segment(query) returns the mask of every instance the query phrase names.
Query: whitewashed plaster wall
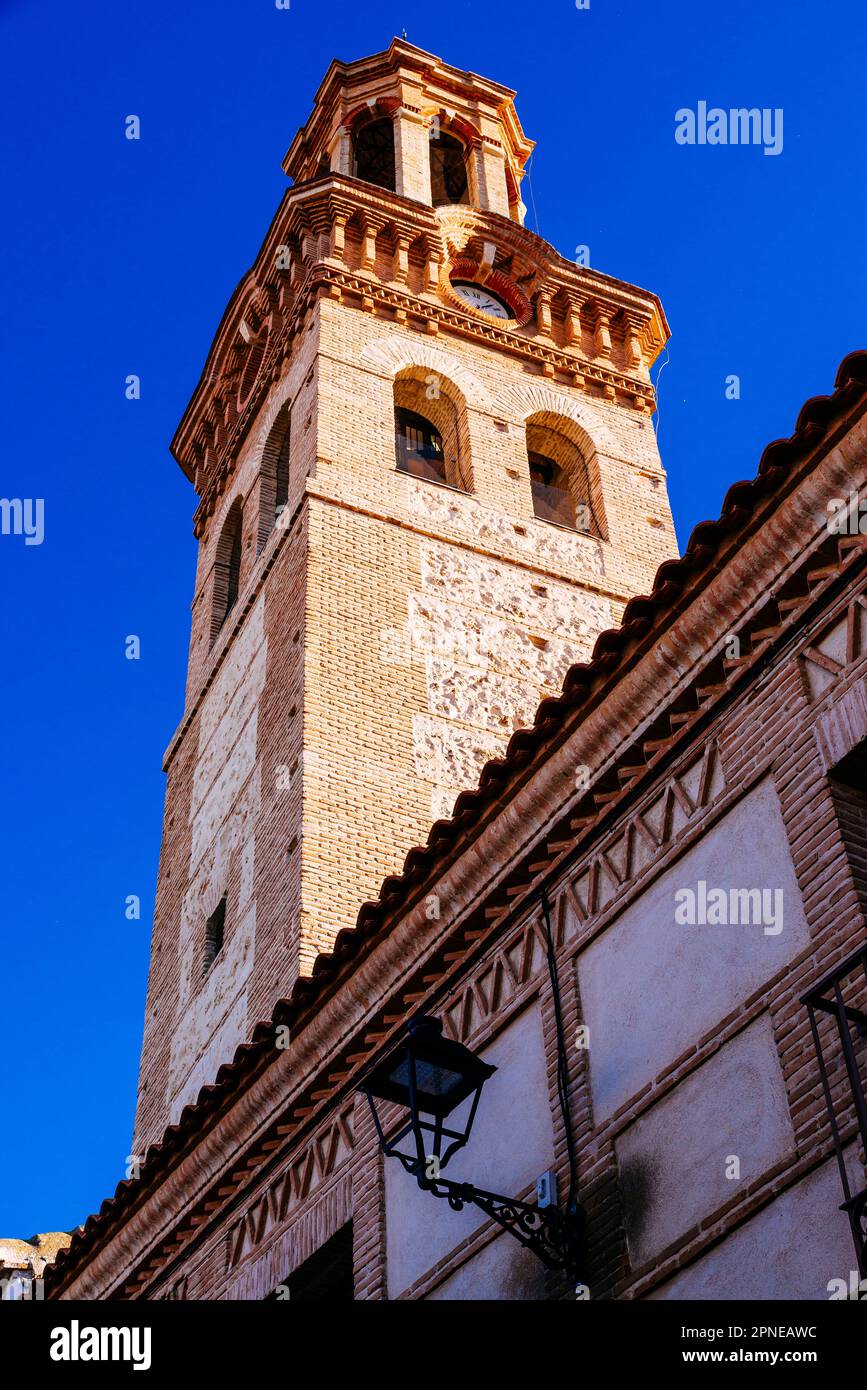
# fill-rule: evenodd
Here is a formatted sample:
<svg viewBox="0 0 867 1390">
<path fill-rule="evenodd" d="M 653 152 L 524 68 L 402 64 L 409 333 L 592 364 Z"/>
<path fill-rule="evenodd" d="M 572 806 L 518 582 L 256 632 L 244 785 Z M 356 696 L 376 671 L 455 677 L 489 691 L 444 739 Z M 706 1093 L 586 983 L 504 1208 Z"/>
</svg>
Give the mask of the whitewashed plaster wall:
<svg viewBox="0 0 867 1390">
<path fill-rule="evenodd" d="M 856 1260 L 847 1218 L 839 1209 L 841 1189 L 836 1161 L 831 1159 L 773 1201 L 707 1253 L 648 1296 L 652 1300 L 827 1300 L 830 1296 L 828 1285 L 834 1279 L 848 1280 Z"/>
<path fill-rule="evenodd" d="M 770 1017 L 762 1015 L 625 1130 L 616 1143 L 628 1243 L 633 1268 L 644 1264 L 733 1197 L 741 1186 L 753 1183 L 795 1148 L 795 1140 Z"/>
<path fill-rule="evenodd" d="M 540 1013 L 537 1006 L 531 1006 L 514 1019 L 480 1054 L 499 1070 L 486 1082 L 468 1146 L 449 1163 L 444 1176 L 517 1197 L 553 1164 L 553 1133 Z M 385 1164 L 388 1292 L 392 1299 L 402 1293 L 488 1220 L 476 1207 L 466 1207 L 463 1212 L 453 1212 L 445 1201 L 421 1190 L 395 1159 Z M 524 1282 L 528 1276 L 518 1258 L 523 1248 L 510 1236 L 494 1255 L 481 1251 L 456 1273 L 462 1289 L 473 1287 L 475 1298 L 497 1298 L 503 1281 Z"/>
<path fill-rule="evenodd" d="M 597 1123 L 608 1118 L 721 1021 L 808 944 L 809 934 L 777 797 L 771 779 L 765 779 L 734 805 L 694 846 L 649 885 L 579 957 L 578 972 L 583 1018 L 589 1028 L 589 1057 L 594 1117 Z M 687 887 L 696 890 L 699 880 L 720 888 L 781 888 L 783 895 L 783 929 L 776 935 L 765 934 L 761 925 L 680 925 L 675 921 L 676 891 Z"/>
</svg>

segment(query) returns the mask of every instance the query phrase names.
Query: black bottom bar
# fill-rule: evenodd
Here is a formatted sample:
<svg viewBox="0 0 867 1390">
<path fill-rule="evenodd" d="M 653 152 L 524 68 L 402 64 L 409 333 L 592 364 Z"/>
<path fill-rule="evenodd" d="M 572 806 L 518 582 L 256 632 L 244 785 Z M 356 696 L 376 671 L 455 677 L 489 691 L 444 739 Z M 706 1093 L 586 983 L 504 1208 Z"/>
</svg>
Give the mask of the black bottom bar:
<svg viewBox="0 0 867 1390">
<path fill-rule="evenodd" d="M 195 1374 L 197 1386 L 212 1372 L 225 1385 L 236 1369 L 244 1384 L 290 1373 L 302 1357 L 306 1377 L 320 1357 L 329 1380 L 344 1366 L 353 1377 L 371 1374 L 374 1345 L 384 1363 L 404 1347 L 405 1317 L 423 1316 L 426 1328 L 439 1330 L 437 1364 L 440 1374 L 450 1373 L 442 1360 L 451 1323 L 439 1324 L 439 1316 L 465 1316 L 458 1303 L 454 1313 L 412 1312 L 412 1305 L 359 1304 L 359 1309 L 326 1307 L 318 1317 L 306 1303 L 303 1311 L 290 1301 L 263 1303 L 138 1303 L 0 1302 L 0 1345 L 7 1370 L 17 1366 L 41 1384 L 131 1374 L 135 1383 L 168 1373 Z M 572 1369 L 602 1364 L 619 1377 L 634 1370 L 645 1377 L 678 1369 L 701 1375 L 707 1367 L 761 1366 L 776 1370 L 800 1365 L 822 1376 L 860 1364 L 866 1323 L 851 1299 L 825 1302 L 588 1302 L 572 1299 L 551 1305 L 546 1312 L 519 1311 L 515 1304 L 490 1304 L 480 1324 L 478 1303 L 474 1302 L 473 1338 L 462 1338 L 450 1348 L 450 1358 L 465 1380 L 468 1345 L 482 1356 L 486 1382 L 506 1345 L 514 1347 L 515 1317 L 527 1318 L 527 1330 L 558 1332 Z M 497 1336 L 500 1314 L 507 1309 L 509 1337 Z M 368 1340 L 375 1329 L 378 1343 Z"/>
</svg>

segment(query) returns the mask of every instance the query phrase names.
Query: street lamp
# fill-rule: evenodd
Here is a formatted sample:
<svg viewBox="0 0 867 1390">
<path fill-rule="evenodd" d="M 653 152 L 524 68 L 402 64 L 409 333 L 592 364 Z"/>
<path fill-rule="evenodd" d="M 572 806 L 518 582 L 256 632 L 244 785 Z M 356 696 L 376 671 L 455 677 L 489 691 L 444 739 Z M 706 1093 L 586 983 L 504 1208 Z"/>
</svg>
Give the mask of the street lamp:
<svg viewBox="0 0 867 1390">
<path fill-rule="evenodd" d="M 549 1269 L 565 1271 L 574 1283 L 583 1276 L 583 1211 L 577 1203 L 562 1211 L 554 1204 L 539 1206 L 478 1188 L 472 1184 L 442 1178 L 442 1171 L 455 1153 L 467 1144 L 485 1081 L 496 1071 L 463 1044 L 444 1038 L 440 1020 L 420 1014 L 409 1022 L 404 1040 L 369 1073 L 359 1088 L 366 1094 L 384 1155 L 397 1158 L 421 1189 L 446 1200 L 453 1210 L 459 1211 L 468 1203 L 476 1206 L 538 1256 Z M 394 1103 L 407 1112 L 392 1138 L 388 1140 L 375 1101 Z M 464 1122 L 444 1122 L 466 1101 L 470 1101 Z"/>
</svg>

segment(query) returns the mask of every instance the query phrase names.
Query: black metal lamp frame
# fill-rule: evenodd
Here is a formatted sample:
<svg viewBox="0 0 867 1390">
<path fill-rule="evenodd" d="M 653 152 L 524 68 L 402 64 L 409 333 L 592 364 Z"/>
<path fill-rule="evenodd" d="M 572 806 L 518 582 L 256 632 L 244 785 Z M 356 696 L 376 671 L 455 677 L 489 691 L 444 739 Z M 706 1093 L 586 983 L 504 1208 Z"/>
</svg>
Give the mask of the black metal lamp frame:
<svg viewBox="0 0 867 1390">
<path fill-rule="evenodd" d="M 585 1261 L 584 1212 L 578 1203 L 562 1212 L 555 1206 L 543 1207 L 477 1187 L 471 1183 L 443 1179 L 440 1172 L 452 1156 L 468 1142 L 484 1083 L 496 1068 L 487 1066 L 467 1050 L 446 1041 L 443 1046 L 465 1053 L 474 1073 L 461 1089 L 461 1099 L 426 1120 L 421 1109 L 416 1059 L 411 1043 L 406 1045 L 407 1077 L 405 1098 L 390 1093 L 389 1082 L 374 1087 L 371 1079 L 360 1087 L 367 1097 L 382 1151 L 388 1157 L 396 1157 L 422 1190 L 447 1201 L 451 1210 L 460 1211 L 468 1204 L 476 1206 L 533 1253 L 551 1270 L 564 1272 L 576 1284 L 582 1281 Z M 388 1140 L 376 1108 L 374 1090 L 379 1098 L 408 1106 L 409 1120 Z M 472 1100 L 463 1129 L 452 1128 L 443 1123 L 452 1109 L 470 1096 Z M 407 1153 L 400 1147 L 411 1135 L 414 1151 Z M 410 1024 L 410 1038 L 414 1026 L 439 1022 L 425 1019 Z M 380 1079 L 387 1068 L 390 1058 L 376 1070 Z"/>
<path fill-rule="evenodd" d="M 867 1100 L 851 1030 L 853 1025 L 857 1037 L 867 1038 L 867 1011 L 844 1001 L 843 990 L 845 984 L 853 979 L 863 987 L 867 987 L 867 942 L 862 947 L 811 988 L 800 1000 L 807 1007 L 822 1083 L 823 1092 L 845 1199 L 840 1208 L 848 1217 L 856 1252 L 860 1276 L 867 1279 L 867 1185 L 853 1193 L 845 1163 L 841 1133 L 833 1098 L 831 1082 L 817 1024 L 817 1011 L 834 1017 L 845 1069 L 850 1099 L 857 1123 L 862 1151 L 867 1155 Z"/>
</svg>

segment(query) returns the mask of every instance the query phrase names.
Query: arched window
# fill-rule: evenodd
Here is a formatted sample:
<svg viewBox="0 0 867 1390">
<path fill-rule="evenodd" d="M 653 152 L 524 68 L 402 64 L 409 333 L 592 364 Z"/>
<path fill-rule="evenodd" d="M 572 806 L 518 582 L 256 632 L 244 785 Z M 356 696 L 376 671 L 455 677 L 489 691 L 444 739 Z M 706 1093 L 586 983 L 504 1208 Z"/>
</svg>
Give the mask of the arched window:
<svg viewBox="0 0 867 1390">
<path fill-rule="evenodd" d="M 397 468 L 418 478 L 442 484 L 463 492 L 472 492 L 473 484 L 468 415 L 465 401 L 454 383 L 427 367 L 414 365 L 401 369 L 395 378 L 393 391 Z"/>
<path fill-rule="evenodd" d="M 432 204 L 436 207 L 447 205 L 464 205 L 469 203 L 469 188 L 464 146 L 458 139 L 443 130 L 430 142 L 430 163 Z"/>
<path fill-rule="evenodd" d="M 203 975 L 207 974 L 222 950 L 224 939 L 227 898 L 223 896 L 215 910 L 208 919 L 205 926 L 205 934 L 203 958 Z"/>
<path fill-rule="evenodd" d="M 223 621 L 228 616 L 237 601 L 240 589 L 240 578 L 242 543 L 242 512 L 240 508 L 235 511 L 227 571 L 226 600 Z"/>
<path fill-rule="evenodd" d="M 538 519 L 602 538 L 604 534 L 601 524 L 604 515 L 603 502 L 597 465 L 592 458 L 588 464 L 587 446 L 574 422 L 549 412 L 539 412 L 526 421 L 528 466 L 534 514 Z"/>
<path fill-rule="evenodd" d="M 539 519 L 575 528 L 575 509 L 568 485 L 562 469 L 551 459 L 537 452 L 528 452 L 528 458 L 534 514 Z"/>
<path fill-rule="evenodd" d="M 396 190 L 394 135 L 393 123 L 390 117 L 381 115 L 374 108 L 355 128 L 353 136 L 353 172 L 357 178 L 392 191 Z"/>
<path fill-rule="evenodd" d="M 287 402 L 281 409 L 271 427 L 263 449 L 260 470 L 258 506 L 257 554 L 261 553 L 271 533 L 285 510 L 288 501 L 290 476 L 291 414 L 290 406 Z"/>
<path fill-rule="evenodd" d="M 398 407 L 395 411 L 395 422 L 397 469 L 419 478 L 442 483 L 446 482 L 445 458 L 442 437 L 433 424 L 423 416 L 410 410 Z"/>
<path fill-rule="evenodd" d="M 211 642 L 214 641 L 236 603 L 240 592 L 241 565 L 243 534 L 243 512 L 241 502 L 239 498 L 232 506 L 226 519 L 218 542 L 214 565 L 214 577 L 211 634 Z"/>
</svg>

